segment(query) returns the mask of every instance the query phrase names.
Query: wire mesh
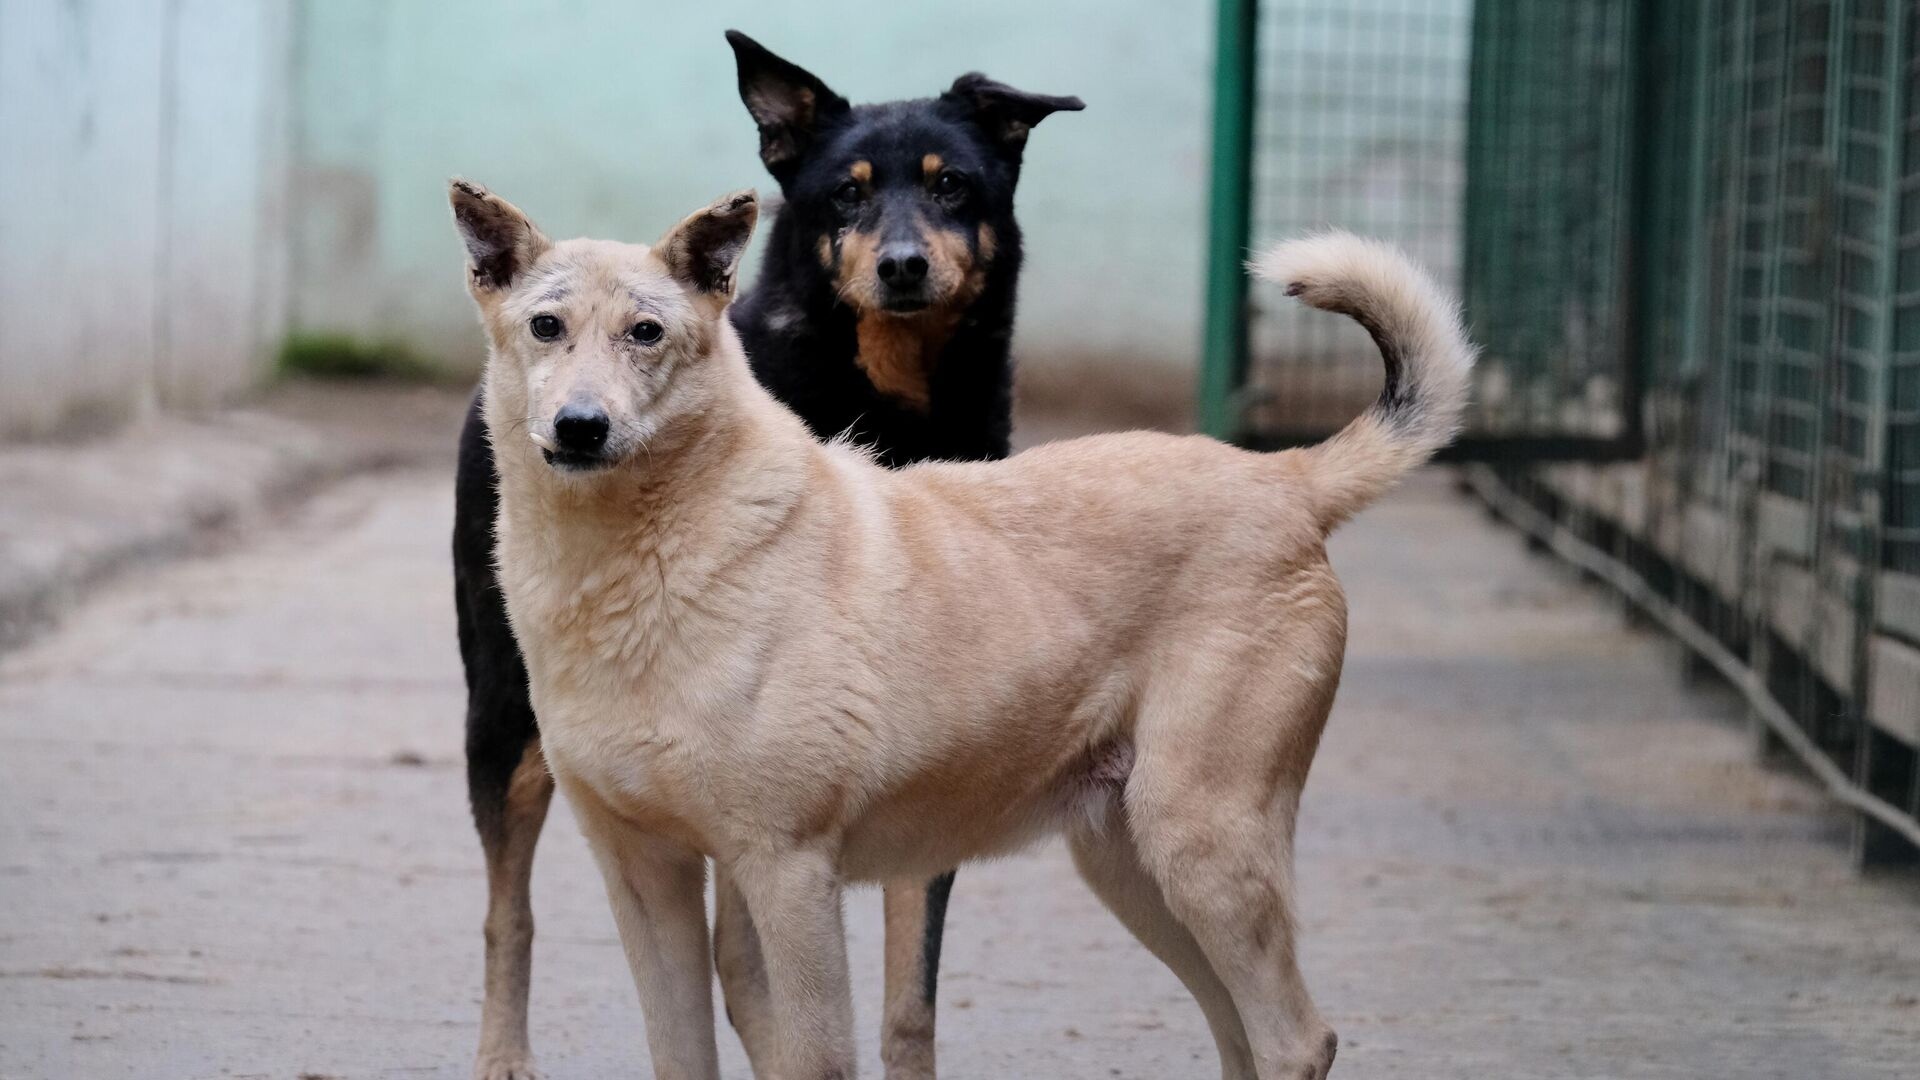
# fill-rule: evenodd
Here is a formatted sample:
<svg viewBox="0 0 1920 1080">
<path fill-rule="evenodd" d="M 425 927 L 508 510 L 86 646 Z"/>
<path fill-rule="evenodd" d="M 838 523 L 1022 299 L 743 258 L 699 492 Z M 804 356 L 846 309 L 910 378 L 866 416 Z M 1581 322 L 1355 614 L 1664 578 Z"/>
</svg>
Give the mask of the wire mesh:
<svg viewBox="0 0 1920 1080">
<path fill-rule="evenodd" d="M 1617 372 L 1642 381 L 1647 454 L 1638 471 L 1637 505 L 1614 504 L 1613 535 L 1661 565 L 1670 590 L 1712 616 L 1716 633 L 1739 648 L 1827 755 L 1904 813 L 1920 817 L 1920 700 L 1906 686 L 1920 664 L 1920 368 L 1920 12 L 1913 0 L 1596 0 L 1578 5 L 1482 0 L 1476 13 L 1464 266 L 1469 319 L 1486 352 L 1480 425 L 1527 430 L 1609 422 L 1598 382 Z"/>
<path fill-rule="evenodd" d="M 1260 7 L 1250 243 L 1253 250 L 1312 229 L 1335 226 L 1396 242 L 1446 281 L 1458 273 L 1471 0 L 1271 0 Z M 1378 357 L 1366 335 L 1345 320 L 1305 311 L 1270 286 L 1256 284 L 1250 297 L 1248 417 L 1256 431 L 1328 432 L 1352 417 L 1379 390 Z"/>
<path fill-rule="evenodd" d="M 1895 114 L 1898 145 L 1886 147 L 1890 160 L 1898 161 L 1894 190 L 1889 195 L 1896 213 L 1891 347 L 1887 357 L 1887 444 L 1886 457 L 1888 505 L 1881 543 L 1886 568 L 1906 574 L 1920 575 L 1920 16 L 1909 10 L 1896 52 L 1899 59 L 1890 78 L 1903 89 L 1903 104 Z"/>
<path fill-rule="evenodd" d="M 1464 279 L 1471 330 L 1486 346 L 1473 425 L 1477 431 L 1514 435 L 1574 433 L 1605 437 L 1619 431 L 1625 298 L 1621 271 L 1628 205 L 1616 196 L 1628 183 L 1627 129 L 1633 105 L 1627 41 L 1632 5 L 1624 0 L 1594 0 L 1577 5 L 1483 4 L 1476 11 L 1472 132 L 1468 146 L 1468 206 L 1476 227 L 1503 237 L 1500 245 L 1469 245 Z"/>
<path fill-rule="evenodd" d="M 1216 145 L 1216 225 L 1210 265 L 1235 288 L 1210 295 L 1210 327 L 1207 399 L 1212 430 L 1270 444 L 1320 436 L 1342 424 L 1376 392 L 1379 376 L 1370 341 L 1344 321 L 1302 311 L 1262 284 L 1242 304 L 1231 258 L 1315 226 L 1338 225 L 1395 240 L 1463 290 L 1471 333 L 1484 349 L 1468 431 L 1476 453 L 1497 455 L 1538 501 L 1642 564 L 1681 607 L 1745 660 L 1812 741 L 1874 797 L 1920 819 L 1920 46 L 1920 0 L 1586 0 L 1574 5 L 1522 0 L 1222 0 L 1242 51 L 1220 86 L 1226 113 L 1252 122 Z M 1578 495 L 1537 458 L 1642 454 L 1625 474 L 1585 475 Z"/>
</svg>

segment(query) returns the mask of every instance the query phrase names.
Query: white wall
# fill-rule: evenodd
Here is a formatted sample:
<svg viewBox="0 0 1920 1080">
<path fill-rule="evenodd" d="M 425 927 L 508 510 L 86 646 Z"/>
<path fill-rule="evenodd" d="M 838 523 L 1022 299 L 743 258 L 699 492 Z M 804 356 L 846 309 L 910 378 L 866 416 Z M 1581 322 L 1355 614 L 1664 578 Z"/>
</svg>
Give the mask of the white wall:
<svg viewBox="0 0 1920 1080">
<path fill-rule="evenodd" d="M 282 334 L 286 312 L 286 170 L 290 12 L 289 0 L 6 0 L 0 3 L 0 128 L 7 149 L 0 159 L 0 436 L 59 436 L 115 423 L 160 405 L 196 408 L 256 383 Z"/>
</svg>

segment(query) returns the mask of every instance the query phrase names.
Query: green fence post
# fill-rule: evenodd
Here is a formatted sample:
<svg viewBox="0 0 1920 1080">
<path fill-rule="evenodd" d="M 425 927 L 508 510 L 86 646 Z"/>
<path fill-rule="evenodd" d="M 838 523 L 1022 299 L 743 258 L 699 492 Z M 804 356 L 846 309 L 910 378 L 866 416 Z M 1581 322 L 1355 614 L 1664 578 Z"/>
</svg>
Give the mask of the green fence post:
<svg viewBox="0 0 1920 1080">
<path fill-rule="evenodd" d="M 1219 0 L 1216 34 L 1216 64 L 1204 330 L 1198 408 L 1200 431 L 1229 441 L 1241 436 L 1240 389 L 1246 371 L 1248 283 L 1244 263 L 1248 253 L 1258 0 Z"/>
<path fill-rule="evenodd" d="M 1878 364 L 1871 384 L 1869 417 L 1857 481 L 1864 479 L 1868 490 L 1858 506 L 1863 537 L 1855 553 L 1859 560 L 1852 599 L 1854 642 L 1850 691 L 1859 729 L 1851 773 L 1862 788 L 1875 793 L 1879 737 L 1871 710 L 1873 678 L 1873 636 L 1879 632 L 1878 585 L 1885 568 L 1884 537 L 1888 512 L 1894 501 L 1893 476 L 1898 464 L 1890 459 L 1893 365 L 1899 342 L 1895 329 L 1902 264 L 1900 246 L 1903 222 L 1902 180 L 1908 157 L 1907 140 L 1915 137 L 1908 127 L 1911 88 L 1907 52 L 1912 14 L 1904 2 L 1888 4 L 1881 64 L 1887 83 L 1883 120 L 1884 149 L 1878 182 L 1881 205 L 1876 241 L 1882 262 L 1877 284 L 1880 314 L 1875 353 Z M 1911 864 L 1920 858 L 1919 852 L 1870 815 L 1855 814 L 1851 847 L 1856 867 L 1864 869 L 1889 864 Z M 1909 779 L 1913 794 L 1908 808 L 1920 811 L 1920 766 Z"/>
</svg>

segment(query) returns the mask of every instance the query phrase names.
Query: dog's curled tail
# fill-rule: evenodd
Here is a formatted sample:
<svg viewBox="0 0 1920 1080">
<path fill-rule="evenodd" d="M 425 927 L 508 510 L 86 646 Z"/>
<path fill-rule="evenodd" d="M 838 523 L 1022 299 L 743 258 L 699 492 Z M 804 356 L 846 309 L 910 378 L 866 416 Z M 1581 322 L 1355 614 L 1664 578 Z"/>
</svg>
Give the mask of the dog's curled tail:
<svg viewBox="0 0 1920 1080">
<path fill-rule="evenodd" d="M 1457 305 L 1427 274 L 1395 247 L 1340 231 L 1330 231 L 1284 242 L 1255 259 L 1251 267 L 1258 276 L 1285 286 L 1289 294 L 1314 307 L 1349 316 L 1372 335 L 1386 367 L 1382 393 L 1368 410 L 1326 441 L 1298 452 L 1303 457 L 1323 530 L 1332 531 L 1453 440 L 1466 405 L 1474 351 L 1464 334 Z"/>
</svg>

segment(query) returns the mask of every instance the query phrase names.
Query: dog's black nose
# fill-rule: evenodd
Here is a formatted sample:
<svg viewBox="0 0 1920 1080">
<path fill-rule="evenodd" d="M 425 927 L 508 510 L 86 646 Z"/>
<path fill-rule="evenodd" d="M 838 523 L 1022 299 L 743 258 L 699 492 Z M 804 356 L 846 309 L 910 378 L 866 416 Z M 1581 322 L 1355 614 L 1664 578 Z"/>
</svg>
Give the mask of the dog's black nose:
<svg viewBox="0 0 1920 1080">
<path fill-rule="evenodd" d="M 918 286 L 926 277 L 929 264 L 923 252 L 917 247 L 910 245 L 895 245 L 884 248 L 876 268 L 882 283 L 895 288 L 910 288 Z"/>
<path fill-rule="evenodd" d="M 590 455 L 599 453 L 607 438 L 610 428 L 610 420 L 605 411 L 595 406 L 571 403 L 562 407 L 555 419 L 555 439 L 563 450 L 573 454 Z"/>
</svg>

